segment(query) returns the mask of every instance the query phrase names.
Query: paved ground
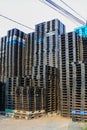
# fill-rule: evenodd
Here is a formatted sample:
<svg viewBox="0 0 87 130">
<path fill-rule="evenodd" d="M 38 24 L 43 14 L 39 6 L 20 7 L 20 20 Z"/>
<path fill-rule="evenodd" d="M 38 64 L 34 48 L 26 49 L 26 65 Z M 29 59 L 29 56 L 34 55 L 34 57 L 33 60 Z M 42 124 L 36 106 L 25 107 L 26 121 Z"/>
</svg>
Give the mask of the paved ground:
<svg viewBox="0 0 87 130">
<path fill-rule="evenodd" d="M 81 124 L 76 122 L 72 122 L 71 119 L 64 118 L 56 116 L 54 117 L 43 117 L 35 119 L 29 120 L 12 119 L 5 118 L 1 117 L 0 122 L 0 130 L 81 130 Z"/>
</svg>

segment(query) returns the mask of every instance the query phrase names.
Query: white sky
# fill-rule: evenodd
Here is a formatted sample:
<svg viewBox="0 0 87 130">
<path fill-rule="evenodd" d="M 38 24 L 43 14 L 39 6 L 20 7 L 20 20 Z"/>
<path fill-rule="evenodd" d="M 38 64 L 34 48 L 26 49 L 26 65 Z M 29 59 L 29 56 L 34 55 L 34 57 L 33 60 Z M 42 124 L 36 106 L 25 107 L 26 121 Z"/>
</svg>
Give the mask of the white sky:
<svg viewBox="0 0 87 130">
<path fill-rule="evenodd" d="M 77 23 L 77 24 L 74 23 L 67 18 L 63 16 L 46 5 L 45 5 L 38 0 L 0 0 L 0 14 L 4 15 L 15 20 L 24 24 L 33 28 L 35 28 L 35 24 L 37 24 L 46 21 L 51 20 L 55 18 L 57 18 L 63 22 L 66 26 L 67 30 L 67 32 L 72 31 L 73 31 L 74 28 L 81 25 Z M 26 33 L 32 32 L 32 30 L 30 30 L 14 23 L 5 19 L 0 17 L 0 37 L 6 35 L 6 34 L 8 30 L 13 28 L 17 28 L 25 32 Z M 87 0 L 62 0 L 64 1 L 70 6 L 74 9 L 84 17 L 87 18 Z M 65 7 L 66 10 L 67 8 L 59 1 L 61 0 L 52 0 L 63 7 Z"/>
</svg>

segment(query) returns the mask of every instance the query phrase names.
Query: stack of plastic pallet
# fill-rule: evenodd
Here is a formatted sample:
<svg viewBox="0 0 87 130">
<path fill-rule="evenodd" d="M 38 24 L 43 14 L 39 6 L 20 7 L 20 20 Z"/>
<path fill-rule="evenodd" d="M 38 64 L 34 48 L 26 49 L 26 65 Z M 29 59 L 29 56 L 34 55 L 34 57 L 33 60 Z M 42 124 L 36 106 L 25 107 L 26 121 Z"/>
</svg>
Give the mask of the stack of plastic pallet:
<svg viewBox="0 0 87 130">
<path fill-rule="evenodd" d="M 5 97 L 6 108 L 5 110 L 7 114 L 9 113 L 13 113 L 15 109 L 15 96 L 16 92 L 15 94 L 17 83 L 18 85 L 17 80 L 18 78 L 23 76 L 24 74 L 25 69 L 24 71 L 24 69 L 25 65 L 24 67 L 25 55 L 25 33 L 24 33 L 21 31 L 17 29 L 11 29 L 13 30 L 9 30 L 7 34 L 6 40 L 5 55 L 5 59 L 4 57 L 5 63 L 4 75 L 3 76 L 6 89 L 5 88 L 6 99 Z"/>
<path fill-rule="evenodd" d="M 36 87 L 38 88 L 36 88 L 31 86 L 30 79 L 27 77 L 23 77 L 19 78 L 18 77 L 14 78 L 7 78 L 6 85 L 6 110 L 5 108 L 6 113 L 14 113 L 12 114 L 16 117 L 23 118 L 31 118 L 37 116 L 42 116 L 40 115 L 44 114 L 43 103 L 43 89 L 41 88 Z"/>
<path fill-rule="evenodd" d="M 74 85 L 73 90 L 73 96 L 72 101 L 73 105 L 72 110 L 72 117 L 73 121 L 87 121 L 87 94 L 86 96 L 87 90 L 87 82 L 86 84 L 87 76 L 87 63 L 85 63 L 80 61 L 78 62 L 73 64 L 73 87 Z"/>
<path fill-rule="evenodd" d="M 23 113 L 28 113 L 30 116 L 30 112 L 34 117 L 35 113 L 37 114 L 44 113 L 44 111 L 47 113 L 55 113 L 60 108 L 56 105 L 60 103 L 59 102 L 58 92 L 59 88 L 59 77 L 56 76 L 59 75 L 58 69 L 59 65 L 59 46 L 58 37 L 59 33 L 60 35 L 65 33 L 65 26 L 59 20 L 55 19 L 54 20 L 41 23 L 36 25 L 35 28 L 35 32 L 31 33 L 27 35 L 19 30 L 17 29 L 13 29 L 8 31 L 6 39 L 5 56 L 5 63 L 4 80 L 6 84 L 6 97 L 7 95 L 6 102 L 6 111 L 7 113 L 11 112 L 11 113 L 15 112 L 15 115 L 27 115 Z M 0 62 L 2 62 L 1 60 L 0 58 Z M 4 64 L 2 65 L 1 63 L 2 67 Z M 4 57 L 3 60 L 4 62 Z"/>
<path fill-rule="evenodd" d="M 40 80 L 38 76 L 39 68 L 40 55 L 39 52 L 40 52 L 39 45 L 39 41 L 35 39 L 37 38 L 35 37 L 39 37 L 37 35 L 41 32 L 38 32 L 38 34 L 34 33 L 32 33 L 28 34 L 27 38 L 26 49 L 27 50 L 26 53 L 26 62 L 25 69 L 26 67 L 25 72 L 26 70 L 25 74 L 26 76 L 30 76 L 31 74 L 31 84 L 30 88 L 29 103 L 30 101 L 29 106 L 30 110 L 28 111 L 30 111 L 32 116 L 34 117 L 35 116 L 39 116 L 44 114 L 43 101 L 43 89 L 42 85 L 40 88 L 39 82 Z"/>
<path fill-rule="evenodd" d="M 4 111 L 5 109 L 5 86 L 4 82 L 5 68 L 5 64 L 6 50 L 6 41 L 7 37 L 5 36 L 6 37 L 2 37 L 0 40 L 0 111 Z"/>
<path fill-rule="evenodd" d="M 16 81 L 13 81 L 14 79 L 13 78 L 5 78 L 5 83 L 6 83 L 6 86 L 5 86 L 5 112 L 6 112 L 6 114 L 9 114 L 9 115 L 14 115 L 14 110 L 15 110 L 15 89 L 16 89 L 16 85 L 13 85 L 16 84 Z M 15 83 L 14 83 L 15 82 Z"/>
<path fill-rule="evenodd" d="M 25 67 L 25 75 L 28 76 L 32 74 L 32 67 L 35 61 L 36 62 L 35 60 L 34 62 L 34 53 L 35 49 L 34 51 L 34 45 L 35 33 L 33 32 L 34 33 L 29 33 L 28 36 L 27 34 L 25 39 L 26 39 L 25 53 L 25 65 L 24 63 Z"/>
<path fill-rule="evenodd" d="M 59 36 L 59 51 L 60 49 L 59 56 L 59 64 L 60 68 L 59 66 L 60 76 L 60 112 L 62 116 L 71 117 L 72 117 L 72 112 L 71 114 L 72 106 L 72 96 L 73 80 L 73 72 L 72 63 L 73 61 L 76 62 L 76 60 L 79 60 L 79 56 L 78 52 L 79 54 L 78 50 L 79 51 L 78 47 L 79 43 L 79 37 L 75 32 L 72 32 L 62 35 Z"/>
<path fill-rule="evenodd" d="M 6 50 L 6 43 L 7 37 L 5 36 L 6 37 L 2 37 L 0 43 L 1 41 L 0 45 L 1 43 L 0 48 L 0 75 L 1 79 L 0 80 L 4 80 L 1 78 L 4 77 L 5 73 L 5 64 Z"/>
<path fill-rule="evenodd" d="M 84 27 L 78 28 L 75 30 L 77 33 L 77 34 L 80 38 L 77 50 L 78 53 L 79 51 L 79 60 L 77 62 L 73 62 L 72 64 L 73 68 L 73 92 L 72 105 L 73 103 L 72 112 L 72 120 L 75 121 L 87 121 L 87 50 L 86 52 L 87 46 L 87 35 L 86 31 L 87 27 L 86 26 L 82 26 Z"/>
<path fill-rule="evenodd" d="M 80 120 L 79 121 L 81 120 L 81 116 L 79 112 L 80 111 L 82 111 L 81 108 L 82 110 L 81 106 L 81 102 L 83 102 L 81 94 L 81 89 L 85 89 L 82 87 L 86 87 L 82 85 L 82 81 L 81 72 L 82 69 L 81 64 L 77 63 L 73 65 L 73 82 L 74 80 L 73 85 L 74 86 L 73 91 L 72 101 L 73 105 L 72 107 L 73 109 L 72 113 L 73 115 L 75 110 L 76 112 L 75 116 L 74 114 L 72 118 L 74 119 L 72 120 L 78 120 L 76 121 Z"/>
<path fill-rule="evenodd" d="M 33 84 L 32 84 L 37 90 L 38 88 L 43 90 L 44 95 L 40 97 L 44 99 L 44 102 L 42 104 L 44 107 L 45 112 L 48 113 L 53 114 L 51 113 L 56 113 L 57 111 L 57 100 L 58 86 L 57 82 L 59 77 L 57 75 L 58 71 L 57 73 L 57 68 L 49 66 L 43 66 L 45 67 L 41 66 L 38 66 L 38 69 L 37 67 L 33 67 L 33 73 L 34 71 L 33 76 Z M 39 103 L 38 105 L 40 105 Z"/>
<path fill-rule="evenodd" d="M 24 56 L 25 40 L 25 34 L 17 29 L 11 29 L 13 30 L 9 30 L 7 35 L 6 48 L 6 52 L 5 67 L 5 76 L 8 77 L 20 76 L 24 75 Z"/>
<path fill-rule="evenodd" d="M 57 82 L 57 77 L 58 79 L 57 74 L 57 69 L 54 67 L 46 66 L 46 96 L 45 94 L 46 98 L 46 103 L 45 107 L 46 113 L 50 113 L 50 114 L 58 112 L 57 111 L 57 87 L 58 89 Z"/>
<path fill-rule="evenodd" d="M 59 20 L 55 19 L 54 20 L 46 22 L 41 23 L 36 25 L 35 28 L 35 32 L 34 49 L 34 62 L 32 69 L 32 77 L 34 81 L 34 86 L 36 87 L 38 86 L 42 88 L 43 86 L 44 90 L 44 95 L 46 102 L 44 103 L 44 107 L 47 113 L 52 113 L 56 112 L 56 99 L 57 101 L 58 99 L 57 103 L 59 103 L 59 98 L 57 98 L 58 92 L 57 94 L 54 92 L 59 90 L 59 89 L 55 87 L 59 87 L 58 85 L 58 77 L 57 79 L 53 77 L 53 79 L 51 78 L 52 74 L 55 75 L 58 73 L 58 55 L 58 46 L 59 48 L 58 41 L 58 34 L 63 34 L 65 31 L 65 27 Z M 55 104 L 53 105 L 55 108 L 52 108 L 52 104 Z M 47 70 L 46 71 L 47 65 L 49 69 Z M 53 91 L 53 96 L 52 94 Z M 56 79 L 57 81 L 55 81 Z M 47 101 L 46 99 L 47 97 Z M 52 102 L 51 100 L 52 98 Z M 47 71 L 49 72 L 46 72 Z M 59 107 L 58 108 L 59 110 Z"/>
<path fill-rule="evenodd" d="M 5 111 L 5 84 L 4 83 L 0 81 L 0 111 Z"/>
</svg>

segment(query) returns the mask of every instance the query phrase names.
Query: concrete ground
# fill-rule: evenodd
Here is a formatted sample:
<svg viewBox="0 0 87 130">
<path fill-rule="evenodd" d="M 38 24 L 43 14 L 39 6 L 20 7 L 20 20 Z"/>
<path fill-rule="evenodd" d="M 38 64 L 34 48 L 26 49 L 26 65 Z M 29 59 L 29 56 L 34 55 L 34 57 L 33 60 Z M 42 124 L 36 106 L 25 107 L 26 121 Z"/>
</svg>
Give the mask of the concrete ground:
<svg viewBox="0 0 87 130">
<path fill-rule="evenodd" d="M 0 130 L 81 130 L 81 123 L 74 122 L 73 123 L 71 119 L 65 118 L 58 116 L 55 116 L 51 117 L 42 117 L 35 119 L 28 120 L 20 119 L 14 119 L 1 117 L 0 120 Z"/>
</svg>

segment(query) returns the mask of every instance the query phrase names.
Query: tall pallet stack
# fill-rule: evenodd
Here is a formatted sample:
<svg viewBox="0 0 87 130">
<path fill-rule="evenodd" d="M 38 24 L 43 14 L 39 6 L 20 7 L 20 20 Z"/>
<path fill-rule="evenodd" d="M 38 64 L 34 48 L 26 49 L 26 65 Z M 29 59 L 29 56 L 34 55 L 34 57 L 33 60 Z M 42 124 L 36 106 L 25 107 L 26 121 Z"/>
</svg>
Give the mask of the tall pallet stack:
<svg viewBox="0 0 87 130">
<path fill-rule="evenodd" d="M 73 90 L 73 96 L 72 101 L 73 105 L 72 110 L 72 117 L 73 121 L 87 121 L 87 82 L 86 84 L 87 80 L 87 62 L 85 63 L 80 61 L 78 62 L 73 64 L 73 87 L 74 85 Z"/>
<path fill-rule="evenodd" d="M 11 29 L 13 30 L 9 30 L 7 34 L 6 49 L 6 53 L 5 62 L 6 60 L 5 65 L 5 76 L 8 77 L 13 77 L 20 76 L 24 75 L 24 55 L 25 51 L 24 53 L 25 43 L 25 34 L 17 29 Z"/>
<path fill-rule="evenodd" d="M 30 92 L 28 93 L 30 93 L 29 98 L 29 102 L 30 100 L 29 106 L 30 110 L 29 110 L 32 114 L 33 112 L 33 116 L 36 115 L 40 116 L 39 115 L 44 113 L 43 104 L 43 88 L 39 86 L 38 87 L 38 82 L 37 73 L 38 69 L 37 66 L 33 66 L 37 63 L 35 62 L 38 62 L 39 58 L 37 59 L 34 54 L 35 54 L 36 50 L 35 52 L 36 48 L 35 39 L 35 32 L 32 33 L 28 34 L 26 40 L 27 41 L 26 44 L 26 49 L 25 64 L 25 75 L 26 77 L 30 77 L 31 79 L 31 85 L 29 87 Z"/>
<path fill-rule="evenodd" d="M 67 117 L 72 117 L 72 112 L 71 114 L 72 106 L 72 96 L 73 80 L 73 71 L 72 64 L 73 60 L 75 62 L 79 60 L 79 51 L 78 46 L 79 48 L 78 44 L 79 46 L 79 37 L 75 32 L 72 32 L 62 35 L 59 36 L 59 51 L 60 49 L 59 58 L 59 64 L 60 68 L 59 66 L 60 74 L 60 111 L 61 115 L 66 117 L 69 116 Z"/>
<path fill-rule="evenodd" d="M 58 71 L 58 49 L 59 45 L 58 40 L 58 34 L 63 34 L 65 31 L 65 27 L 59 20 L 55 19 L 54 20 L 38 24 L 35 27 L 35 39 L 34 44 L 35 42 L 34 49 L 34 66 L 32 68 L 32 77 L 34 81 L 34 85 L 37 87 L 38 86 L 42 88 L 43 87 L 45 92 L 44 95 L 45 93 L 44 97 L 48 100 L 50 100 L 46 102 L 48 103 L 44 103 L 45 109 L 47 113 L 50 113 L 57 112 L 57 106 L 55 105 L 58 100 L 58 105 L 59 103 L 59 101 L 56 92 L 58 93 L 58 89 L 59 85 L 56 83 L 58 83 L 58 78 L 54 78 L 54 76 L 52 81 L 51 76 L 53 75 L 57 75 Z M 53 103 L 55 108 L 51 108 L 53 107 Z M 46 70 L 47 66 L 49 69 Z M 48 75 L 48 79 L 47 77 Z M 56 79 L 57 81 L 55 81 Z M 52 94 L 53 92 L 53 96 Z M 49 94 L 49 98 L 48 96 Z"/>
<path fill-rule="evenodd" d="M 75 121 L 87 121 L 87 82 L 86 84 L 87 80 L 87 50 L 86 52 L 87 46 L 87 37 L 86 28 L 87 30 L 86 26 L 82 26 L 84 27 L 78 28 L 77 27 L 76 32 L 79 37 L 80 35 L 80 41 L 78 45 L 79 46 L 78 51 L 79 49 L 79 61 L 75 62 L 72 63 L 73 69 L 73 97 L 72 104 L 73 102 L 72 113 L 72 120 Z"/>
<path fill-rule="evenodd" d="M 5 111 L 5 86 L 4 82 L 0 81 L 0 111 Z"/>
<path fill-rule="evenodd" d="M 5 36 L 6 37 L 2 37 L 0 41 L 0 45 L 1 43 L 0 48 L 0 81 L 2 81 L 2 83 L 4 79 L 3 78 L 5 74 L 5 63 L 6 49 L 6 43 L 7 37 Z"/>
<path fill-rule="evenodd" d="M 46 92 L 45 95 L 46 93 L 45 97 L 46 95 L 45 106 L 46 113 L 56 113 L 58 109 L 57 106 L 58 108 L 57 104 L 58 96 L 57 98 L 58 94 L 57 96 L 58 91 L 57 93 L 58 90 L 56 89 L 58 89 L 57 80 L 59 77 L 57 77 L 57 69 L 54 67 L 46 66 L 46 80 L 45 78 L 46 82 L 46 90 L 45 88 Z"/>
<path fill-rule="evenodd" d="M 4 111 L 5 109 L 5 86 L 4 82 L 5 68 L 5 63 L 6 49 L 6 43 L 7 37 L 5 36 L 1 38 L 0 41 L 0 111 Z"/>
<path fill-rule="evenodd" d="M 26 35 L 25 39 L 26 39 L 25 53 L 25 75 L 27 76 L 32 75 L 32 67 L 35 61 L 36 62 L 35 60 L 34 62 L 34 45 L 35 47 L 34 41 L 35 37 L 35 33 L 34 32 L 32 33 L 28 33 L 30 34 Z"/>
<path fill-rule="evenodd" d="M 16 98 L 15 94 L 16 88 L 17 84 L 16 86 L 17 81 L 16 80 L 18 79 L 14 78 L 5 78 L 5 81 L 4 82 L 6 83 L 5 90 L 5 111 L 6 113 L 10 113 L 13 114 L 15 110 L 15 102 L 16 104 L 15 100 L 15 96 Z"/>
<path fill-rule="evenodd" d="M 65 33 L 65 26 L 59 20 L 55 19 L 54 20 L 37 24 L 35 27 L 35 32 L 30 33 L 27 35 L 17 29 L 13 29 L 8 31 L 6 38 L 5 54 L 3 60 L 0 59 L 0 62 L 5 62 L 5 64 L 1 64 L 1 66 L 4 66 L 4 71 L 3 77 L 4 75 L 4 81 L 6 84 L 6 108 L 5 110 L 7 113 L 12 112 L 10 113 L 15 113 L 15 116 L 20 115 L 29 115 L 33 113 L 33 117 L 36 114 L 44 113 L 44 111 L 47 113 L 55 113 L 60 110 L 59 109 L 59 103 L 60 105 L 59 97 L 60 99 L 59 92 L 59 41 L 58 39 L 60 38 L 57 36 Z M 1 72 L 3 69 L 0 70 Z"/>
<path fill-rule="evenodd" d="M 20 77 L 24 75 L 24 70 L 25 72 L 24 68 L 25 52 L 25 33 L 22 32 L 17 29 L 11 29 L 13 30 L 9 30 L 6 37 L 6 40 L 4 40 L 6 44 L 5 43 L 4 50 L 5 48 L 4 54 L 5 54 L 4 59 L 2 55 L 2 58 L 4 62 L 4 66 L 2 70 L 3 74 L 0 74 L 3 76 L 3 80 L 5 85 L 5 101 L 6 105 L 8 104 L 9 104 L 8 107 L 6 106 L 5 111 L 8 112 L 13 111 L 14 108 L 15 110 L 15 104 L 14 106 L 15 100 L 15 86 L 18 86 L 14 84 L 17 84 L 15 83 L 17 82 L 12 80 L 16 80 L 17 77 Z M 10 105 L 9 103 L 10 101 Z"/>
</svg>

